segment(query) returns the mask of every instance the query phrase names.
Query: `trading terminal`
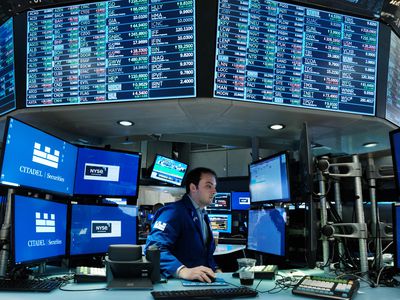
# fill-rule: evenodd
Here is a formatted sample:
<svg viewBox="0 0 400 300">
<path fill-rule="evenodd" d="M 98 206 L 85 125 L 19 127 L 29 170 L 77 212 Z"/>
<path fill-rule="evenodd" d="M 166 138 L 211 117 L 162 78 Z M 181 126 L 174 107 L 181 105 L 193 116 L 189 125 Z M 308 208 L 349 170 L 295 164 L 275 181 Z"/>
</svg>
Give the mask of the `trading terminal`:
<svg viewBox="0 0 400 300">
<path fill-rule="evenodd" d="M 0 3 L 0 119 L 2 138 L 0 168 L 0 299 L 89 297 L 104 298 L 174 299 L 257 298 L 293 299 L 313 297 L 331 299 L 374 299 L 377 295 L 398 299 L 400 274 L 400 175 L 400 108 L 398 91 L 400 56 L 400 6 L 395 0 L 341 0 L 333 2 L 322 0 L 211 0 L 113 0 L 104 1 L 7 0 Z M 180 200 L 185 193 L 186 173 L 198 167 L 211 167 L 217 174 L 217 195 L 206 209 L 213 238 L 217 245 L 214 256 L 220 270 L 215 281 L 209 284 L 160 276 L 159 249 L 142 252 L 159 208 Z M 254 268 L 238 268 L 238 258 L 255 259 Z M 241 281 L 242 272 L 249 272 L 255 276 L 251 282 Z"/>
</svg>

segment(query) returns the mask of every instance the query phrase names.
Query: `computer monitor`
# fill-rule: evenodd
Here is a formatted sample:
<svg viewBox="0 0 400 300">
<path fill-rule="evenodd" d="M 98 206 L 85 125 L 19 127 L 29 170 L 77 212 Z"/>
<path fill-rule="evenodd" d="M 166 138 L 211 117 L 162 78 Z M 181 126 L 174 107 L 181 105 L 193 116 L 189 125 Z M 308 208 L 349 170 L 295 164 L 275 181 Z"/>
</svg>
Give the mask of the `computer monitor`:
<svg viewBox="0 0 400 300">
<path fill-rule="evenodd" d="M 248 210 L 250 207 L 250 192 L 231 192 L 231 209 L 234 210 Z"/>
<path fill-rule="evenodd" d="M 400 137 L 400 129 L 397 129 L 390 132 L 389 135 L 390 140 L 392 157 L 394 173 L 395 182 L 397 193 L 397 201 L 399 201 L 400 189 Z"/>
<path fill-rule="evenodd" d="M 249 210 L 248 227 L 248 233 L 247 248 L 258 252 L 280 256 L 284 256 L 286 252 L 285 249 L 286 241 L 285 243 L 286 235 L 286 210 L 283 208 L 261 208 L 257 209 L 253 209 Z"/>
<path fill-rule="evenodd" d="M 229 233 L 229 235 L 232 231 L 232 216 L 229 214 L 224 214 L 220 213 L 222 214 L 208 214 L 208 218 L 209 217 L 212 230 L 215 231 L 222 233 Z"/>
<path fill-rule="evenodd" d="M 220 193 L 216 193 L 214 197 L 213 202 L 209 205 L 207 206 L 207 210 L 212 211 L 216 210 L 229 211 L 231 210 L 231 194 L 229 193 L 222 192 Z"/>
<path fill-rule="evenodd" d="M 74 5 L 27 11 L 27 66 L 26 107 L 66 105 L 109 103 L 113 102 L 140 101 L 152 99 L 182 99 L 196 96 L 196 62 L 195 1 L 102 1 L 90 3 L 82 3 Z"/>
<path fill-rule="evenodd" d="M 11 117 L 8 117 L 4 135 L 1 168 L 1 184 L 13 186 L 19 186 L 37 189 L 53 193 L 72 195 L 73 191 L 77 151 L 77 147 L 65 141 Z"/>
<path fill-rule="evenodd" d="M 0 25 L 0 115 L 3 115 L 12 110 L 16 108 L 15 76 L 14 53 L 13 23 L 13 18 L 7 19 L 7 21 Z"/>
<path fill-rule="evenodd" d="M 66 255 L 66 251 L 67 245 L 66 241 L 67 235 L 67 214 L 68 208 L 67 204 L 36 198 L 17 195 L 14 195 L 12 199 L 12 224 L 11 228 L 12 260 L 15 265 L 26 264 L 34 264 L 48 261 L 58 259 Z"/>
<path fill-rule="evenodd" d="M 131 205 L 117 206 L 95 205 L 73 204 L 71 208 L 71 218 L 69 252 L 71 256 L 90 255 L 102 255 L 106 253 L 110 244 L 137 244 L 137 207 Z"/>
<path fill-rule="evenodd" d="M 188 165 L 186 164 L 170 158 L 157 154 L 155 158 L 151 172 L 150 177 L 151 178 L 164 182 L 179 186 L 181 186 L 188 167 Z"/>
<path fill-rule="evenodd" d="M 399 86 L 400 74 L 399 70 L 400 64 L 400 37 L 392 31 L 390 37 L 389 60 L 388 64 L 387 77 L 386 100 L 385 118 L 393 123 L 397 126 L 400 126 L 400 97 Z"/>
<path fill-rule="evenodd" d="M 251 163 L 249 166 L 250 181 L 249 186 L 251 197 L 251 204 L 255 203 L 274 202 L 287 202 L 291 200 L 290 187 L 290 183 L 288 161 L 288 152 L 281 152 L 265 158 Z"/>
<path fill-rule="evenodd" d="M 141 162 L 141 155 L 138 153 L 115 150 L 108 150 L 96 148 L 79 148 L 78 152 L 74 192 L 75 195 L 96 195 L 110 197 L 137 197 L 138 193 L 138 185 Z"/>
</svg>

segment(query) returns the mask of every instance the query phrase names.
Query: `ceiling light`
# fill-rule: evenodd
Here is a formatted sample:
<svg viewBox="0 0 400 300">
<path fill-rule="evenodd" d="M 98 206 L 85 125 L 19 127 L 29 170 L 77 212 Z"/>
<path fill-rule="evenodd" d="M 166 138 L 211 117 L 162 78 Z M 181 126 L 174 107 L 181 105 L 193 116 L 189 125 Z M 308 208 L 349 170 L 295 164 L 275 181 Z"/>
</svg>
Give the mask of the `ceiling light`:
<svg viewBox="0 0 400 300">
<path fill-rule="evenodd" d="M 379 144 L 376 142 L 367 142 L 369 143 L 365 143 L 364 142 L 363 147 L 370 148 L 375 147 Z"/>
<path fill-rule="evenodd" d="M 269 128 L 272 130 L 280 130 L 286 127 L 284 126 L 286 125 L 280 124 L 272 124 L 268 126 L 270 127 Z"/>
<path fill-rule="evenodd" d="M 119 125 L 128 127 L 129 126 L 133 126 L 134 124 L 135 123 L 127 120 L 121 120 L 117 122 Z"/>
</svg>

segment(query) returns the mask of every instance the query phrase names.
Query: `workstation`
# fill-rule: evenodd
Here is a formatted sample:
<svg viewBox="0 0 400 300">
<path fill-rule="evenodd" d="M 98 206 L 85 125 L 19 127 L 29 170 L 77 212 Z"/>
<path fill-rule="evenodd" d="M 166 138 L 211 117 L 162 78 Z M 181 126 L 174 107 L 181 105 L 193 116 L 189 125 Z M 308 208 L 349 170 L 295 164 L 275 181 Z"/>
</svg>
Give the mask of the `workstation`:
<svg viewBox="0 0 400 300">
<path fill-rule="evenodd" d="M 262 297 L 295 298 L 293 287 L 301 291 L 300 282 L 307 275 L 355 282 L 354 295 L 340 295 L 344 299 L 371 299 L 379 294 L 395 298 L 398 293 L 399 251 L 398 211 L 400 146 L 400 109 L 398 91 L 400 55 L 399 48 L 398 5 L 389 1 L 338 1 L 338 6 L 325 1 L 239 1 L 235 0 L 189 1 L 128 0 L 116 1 L 18 1 L 0 3 L 0 131 L 3 137 L 1 156 L 0 278 L 10 281 L 55 281 L 59 285 L 49 293 L 0 292 L 0 300 L 42 297 L 123 297 L 157 298 L 150 292 L 241 287 L 241 280 L 231 275 L 239 269 L 238 258 L 254 259 L 257 267 L 273 268 L 272 278 L 260 280 L 256 271 L 254 282 L 246 286 Z M 146 273 L 130 273 L 136 279 L 151 279 L 153 288 L 110 289 L 110 272 L 106 263 L 110 245 L 139 245 L 144 248 L 157 220 L 159 209 L 166 210 L 186 194 L 185 185 L 187 173 L 199 167 L 211 168 L 216 174 L 216 193 L 206 211 L 210 227 L 209 238 L 216 244 L 214 258 L 222 273 L 215 273 L 228 285 L 183 286 L 178 278 L 153 278 L 147 273 L 161 267 L 144 252 L 134 261 L 144 259 Z M 73 282 L 81 267 L 86 268 L 88 281 L 99 268 L 101 283 Z"/>
</svg>

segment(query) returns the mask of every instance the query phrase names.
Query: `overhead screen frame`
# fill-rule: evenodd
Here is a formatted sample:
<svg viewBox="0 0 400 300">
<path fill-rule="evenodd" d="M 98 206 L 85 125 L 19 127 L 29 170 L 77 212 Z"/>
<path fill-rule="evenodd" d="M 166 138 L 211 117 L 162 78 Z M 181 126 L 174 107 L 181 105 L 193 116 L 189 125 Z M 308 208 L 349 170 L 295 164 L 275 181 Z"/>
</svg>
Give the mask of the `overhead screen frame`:
<svg viewBox="0 0 400 300">
<path fill-rule="evenodd" d="M 110 92 L 106 85 L 108 83 L 104 83 L 105 101 L 99 101 L 81 102 L 81 100 L 78 102 L 48 103 L 28 104 L 29 94 L 27 91 L 29 82 L 27 74 L 25 92 L 27 101 L 24 106 L 28 108 L 50 106 L 65 106 L 87 104 L 119 103 L 160 100 L 193 98 L 197 96 L 196 54 L 196 38 L 197 34 L 196 29 L 196 15 L 198 15 L 196 11 L 196 2 L 193 0 L 190 16 L 188 17 L 193 17 L 192 23 L 193 25 L 192 32 L 187 31 L 189 35 L 190 33 L 193 37 L 193 49 L 189 51 L 181 50 L 186 53 L 192 53 L 193 63 L 187 66 L 177 67 L 164 66 L 159 70 L 154 69 L 153 73 L 160 72 L 164 74 L 161 79 L 155 78 L 148 78 L 148 88 L 145 90 L 148 91 L 147 96 L 139 95 L 121 99 L 108 99 L 107 96 Z M 73 4 L 60 3 L 56 5 L 51 5 L 46 8 L 35 6 L 35 10 L 30 13 L 46 10 L 51 10 L 86 5 L 107 3 L 114 1 L 90 1 L 89 2 L 77 1 L 77 3 Z M 158 96 L 150 96 L 151 86 L 151 82 L 156 81 L 157 80 L 163 80 L 165 84 L 172 80 L 176 80 L 176 86 L 168 87 L 159 87 L 160 91 L 168 90 L 165 95 L 160 92 Z M 168 78 L 162 79 L 167 76 L 166 72 L 171 71 L 180 72 L 180 70 L 193 70 L 193 73 L 178 74 L 173 78 Z M 147 54 L 149 69 L 151 63 L 156 63 L 155 61 L 151 62 L 150 57 L 154 51 L 149 51 L 156 46 L 151 44 L 150 37 L 147 37 L 148 41 L 147 50 L 148 48 Z M 178 87 L 183 90 L 183 86 L 187 84 L 187 90 L 192 89 L 192 93 L 188 91 L 184 94 L 177 94 L 174 87 Z M 26 40 L 28 37 L 28 33 L 29 21 L 25 20 L 26 24 Z M 194 81 L 190 82 L 183 82 L 182 75 Z M 171 57 L 160 62 L 166 64 L 171 63 Z M 162 52 L 159 56 L 166 55 L 171 52 L 167 49 L 166 51 Z M 25 71 L 28 75 L 28 57 L 26 57 L 26 69 Z M 169 38 L 172 34 L 168 34 L 164 36 L 160 36 L 160 39 Z M 151 19 L 149 17 L 146 21 L 150 28 Z M 183 25 L 185 32 L 190 26 L 185 26 Z M 172 45 L 182 44 L 182 42 L 178 41 Z M 170 28 L 165 25 L 159 25 L 165 28 Z M 176 32 L 177 35 L 181 35 L 186 32 L 180 33 Z M 85 95 L 77 95 L 79 99 Z M 126 91 L 126 88 L 121 88 L 121 91 Z M 134 91 L 142 91 L 142 89 L 137 89 Z M 27 19 L 29 12 L 25 14 Z M 26 49 L 28 49 L 28 43 L 26 43 Z M 177 95 L 169 95 L 171 92 Z M 185 59 L 185 57 L 181 57 L 180 59 Z M 150 5 L 157 5 L 155 4 L 147 4 Z M 185 61 L 189 61 L 187 58 Z M 136 72 L 131 74 L 137 74 Z M 105 52 L 108 51 L 106 48 Z M 178 58 L 176 61 L 179 62 Z M 108 59 L 107 56 L 104 57 Z M 61 99 L 67 98 L 63 97 Z"/>
<path fill-rule="evenodd" d="M 68 240 L 69 232 L 68 234 L 69 226 L 68 228 L 69 218 L 69 205 L 63 201 L 55 200 L 51 200 L 42 198 L 38 198 L 29 196 L 23 196 L 19 194 L 14 194 L 11 196 L 12 206 L 11 204 L 12 209 L 11 214 L 11 224 L 12 224 L 10 233 L 11 247 L 11 261 L 14 266 L 19 266 L 19 265 L 23 266 L 36 265 L 45 262 L 57 261 L 67 256 L 68 252 Z M 15 197 L 20 197 L 32 199 L 41 201 L 49 203 L 54 203 L 59 204 L 65 206 L 65 217 L 66 221 L 65 225 L 64 246 L 64 253 L 59 255 L 51 256 L 23 261 L 16 261 L 15 250 L 16 250 L 15 246 L 16 240 L 15 236 L 16 232 L 15 227 L 15 218 L 16 208 L 15 201 L 16 201 Z M 24 221 L 26 225 L 26 220 L 24 220 Z M 36 251 L 40 251 L 37 248 Z"/>
<path fill-rule="evenodd" d="M 268 203 L 285 202 L 291 202 L 293 194 L 291 183 L 291 175 L 289 165 L 289 151 L 281 151 L 256 161 L 251 162 L 249 165 L 249 185 L 251 201 L 251 207 Z M 258 166 L 272 160 L 276 159 L 284 156 L 285 160 L 285 168 L 287 184 L 286 189 L 287 187 L 287 198 L 277 198 L 262 200 L 256 200 L 252 193 L 251 172 L 251 167 Z M 280 168 L 282 164 L 280 160 Z"/>
<path fill-rule="evenodd" d="M 140 152 L 135 152 L 126 150 L 114 149 L 107 149 L 98 147 L 90 146 L 79 146 L 78 149 L 76 163 L 74 182 L 74 196 L 81 198 L 87 198 L 85 199 L 94 198 L 126 198 L 128 203 L 131 204 L 137 200 L 139 193 L 139 186 L 141 166 L 142 156 Z M 78 169 L 78 164 L 79 154 L 81 149 L 85 150 L 93 151 L 101 153 L 113 153 L 123 155 L 131 155 L 138 156 L 138 161 L 136 177 L 136 195 L 116 194 L 110 194 L 88 193 L 76 193 L 76 185 Z"/>
<path fill-rule="evenodd" d="M 3 167 L 5 162 L 5 154 L 7 150 L 7 145 L 8 145 L 7 141 L 9 133 L 8 132 L 11 120 L 14 120 L 32 129 L 44 134 L 51 138 L 67 144 L 76 149 L 76 156 L 79 148 L 75 145 L 67 141 L 40 129 L 36 127 L 26 123 L 14 117 L 8 116 L 6 121 L 5 130 L 3 138 L 3 146 L 0 157 L 0 173 L 4 172 L 3 171 Z M 71 196 L 73 195 L 74 185 L 74 181 L 76 170 L 76 157 L 75 155 L 74 165 L 73 180 L 71 188 L 71 192 L 67 193 L 62 191 L 48 189 L 44 187 L 39 187 L 28 185 L 26 184 L 22 185 L 18 183 L 18 188 L 23 188 L 37 190 L 43 192 L 49 192 L 49 193 L 62 195 Z M 6 182 L 2 182 L 1 184 L 15 188 L 15 185 L 9 184 Z"/>
<path fill-rule="evenodd" d="M 12 71 L 11 69 L 12 75 L 12 79 L 10 79 L 12 83 L 11 87 L 13 91 L 8 95 L 6 95 L 6 88 L 4 91 L 4 95 L 0 99 L 0 116 L 6 115 L 8 113 L 16 109 L 17 107 L 17 100 L 16 77 L 16 68 L 15 64 L 16 58 L 15 60 L 16 55 L 15 50 L 16 49 L 15 44 L 15 30 L 14 19 L 15 18 L 11 17 L 3 23 L 0 23 L 0 35 L 3 36 L 3 29 L 5 30 L 6 27 L 11 27 L 11 36 L 12 54 L 11 52 L 12 58 Z M 3 103 L 10 95 L 12 98 Z M 0 61 L 0 65 L 1 67 L 4 61 Z M 1 48 L 5 50 L 6 48 L 0 47 Z M 2 37 L 0 40 L 3 41 Z M 4 58 L 7 60 L 7 57 Z M 0 71 L 3 72 L 3 69 Z M 5 66 L 7 67 L 11 65 Z"/>
</svg>

